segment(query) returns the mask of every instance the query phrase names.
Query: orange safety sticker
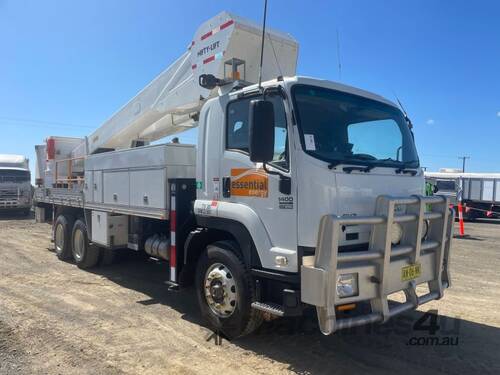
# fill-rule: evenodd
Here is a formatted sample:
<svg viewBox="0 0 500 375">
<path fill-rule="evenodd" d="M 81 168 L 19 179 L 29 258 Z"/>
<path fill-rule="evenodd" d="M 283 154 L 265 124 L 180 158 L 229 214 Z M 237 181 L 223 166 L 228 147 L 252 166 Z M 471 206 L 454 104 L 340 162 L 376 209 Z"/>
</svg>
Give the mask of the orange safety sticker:
<svg viewBox="0 0 500 375">
<path fill-rule="evenodd" d="M 235 169 L 231 169 L 231 196 L 242 196 L 266 198 L 268 197 L 268 174 L 262 169 L 233 168 Z"/>
</svg>

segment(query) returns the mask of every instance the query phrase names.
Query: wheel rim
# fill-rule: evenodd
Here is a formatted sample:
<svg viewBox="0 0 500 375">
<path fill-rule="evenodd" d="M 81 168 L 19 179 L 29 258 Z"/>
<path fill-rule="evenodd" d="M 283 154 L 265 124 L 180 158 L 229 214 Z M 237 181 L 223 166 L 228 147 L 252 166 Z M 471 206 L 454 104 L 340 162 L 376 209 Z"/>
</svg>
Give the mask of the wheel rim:
<svg viewBox="0 0 500 375">
<path fill-rule="evenodd" d="M 73 254 L 75 258 L 75 260 L 80 261 L 83 256 L 85 243 L 84 245 L 84 237 L 83 233 L 80 229 L 76 229 L 74 233 L 73 240 Z"/>
<path fill-rule="evenodd" d="M 56 252 L 61 253 L 63 252 L 64 248 L 64 229 L 63 225 L 59 224 L 56 226 L 55 233 L 55 244 Z"/>
<path fill-rule="evenodd" d="M 204 285 L 204 291 L 206 300 L 208 305 L 214 314 L 220 317 L 226 318 L 232 315 L 235 310 L 237 301 L 237 290 L 235 281 L 232 273 L 228 267 L 221 263 L 215 263 L 210 266 L 205 274 Z"/>
</svg>

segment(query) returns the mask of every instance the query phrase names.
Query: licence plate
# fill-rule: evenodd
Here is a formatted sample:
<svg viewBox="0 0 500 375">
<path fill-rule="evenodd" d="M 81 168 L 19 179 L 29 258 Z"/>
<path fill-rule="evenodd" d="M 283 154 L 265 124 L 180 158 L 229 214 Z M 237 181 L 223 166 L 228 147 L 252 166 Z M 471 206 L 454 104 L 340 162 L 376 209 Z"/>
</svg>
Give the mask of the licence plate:
<svg viewBox="0 0 500 375">
<path fill-rule="evenodd" d="M 418 264 L 409 265 L 402 268 L 401 273 L 401 280 L 403 281 L 407 281 L 415 279 L 421 276 L 421 264 L 417 263 Z"/>
</svg>

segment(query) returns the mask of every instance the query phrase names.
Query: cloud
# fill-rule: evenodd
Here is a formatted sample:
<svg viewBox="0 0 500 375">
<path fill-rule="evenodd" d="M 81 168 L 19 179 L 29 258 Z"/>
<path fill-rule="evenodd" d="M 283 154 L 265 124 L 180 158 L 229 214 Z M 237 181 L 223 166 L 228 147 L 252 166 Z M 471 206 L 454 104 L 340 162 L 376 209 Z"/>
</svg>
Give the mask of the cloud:
<svg viewBox="0 0 500 375">
<path fill-rule="evenodd" d="M 435 122 L 435 120 L 431 118 L 427 120 L 426 123 L 426 124 L 431 125 L 433 125 Z"/>
</svg>

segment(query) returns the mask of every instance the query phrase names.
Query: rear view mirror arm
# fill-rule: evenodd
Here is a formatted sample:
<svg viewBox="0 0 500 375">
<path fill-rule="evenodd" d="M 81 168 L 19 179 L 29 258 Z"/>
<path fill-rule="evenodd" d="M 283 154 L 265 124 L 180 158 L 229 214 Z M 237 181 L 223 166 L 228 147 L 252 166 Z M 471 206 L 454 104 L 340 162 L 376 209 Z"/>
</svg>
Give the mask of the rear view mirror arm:
<svg viewBox="0 0 500 375">
<path fill-rule="evenodd" d="M 265 172 L 271 175 L 275 175 L 279 176 L 280 179 L 279 184 L 279 189 L 280 193 L 287 195 L 291 195 L 291 179 L 290 177 L 283 174 L 278 171 L 273 171 L 268 169 L 268 163 L 264 162 L 263 164 L 263 168 Z"/>
</svg>

